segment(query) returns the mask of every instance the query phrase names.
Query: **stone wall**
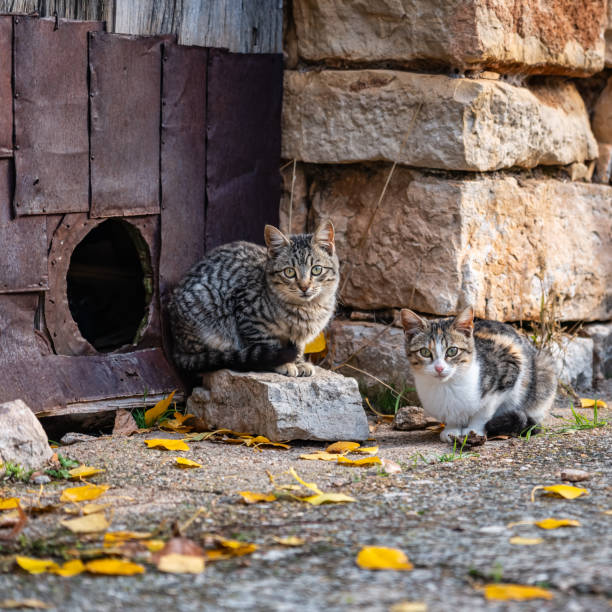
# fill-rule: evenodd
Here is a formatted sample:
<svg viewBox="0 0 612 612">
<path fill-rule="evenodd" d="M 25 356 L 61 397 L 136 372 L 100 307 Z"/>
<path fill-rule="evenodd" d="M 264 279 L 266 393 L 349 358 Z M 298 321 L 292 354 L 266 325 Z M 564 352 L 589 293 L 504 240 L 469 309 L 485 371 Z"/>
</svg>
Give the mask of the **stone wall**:
<svg viewBox="0 0 612 612">
<path fill-rule="evenodd" d="M 283 118 L 284 195 L 280 210 L 284 230 L 306 231 L 324 217 L 334 220 L 342 265 L 341 312 L 333 336 L 341 338 L 342 317 L 383 318 L 405 306 L 429 315 L 450 315 L 465 303 L 474 304 L 477 315 L 507 321 L 534 321 L 540 318 L 542 299 L 555 304 L 555 315 L 563 322 L 608 322 L 612 317 L 612 7 L 603 0 L 554 0 L 506 2 L 502 0 L 370 0 L 294 0 L 286 5 L 285 40 L 286 67 Z M 348 337 L 354 338 L 355 323 L 346 323 Z"/>
</svg>

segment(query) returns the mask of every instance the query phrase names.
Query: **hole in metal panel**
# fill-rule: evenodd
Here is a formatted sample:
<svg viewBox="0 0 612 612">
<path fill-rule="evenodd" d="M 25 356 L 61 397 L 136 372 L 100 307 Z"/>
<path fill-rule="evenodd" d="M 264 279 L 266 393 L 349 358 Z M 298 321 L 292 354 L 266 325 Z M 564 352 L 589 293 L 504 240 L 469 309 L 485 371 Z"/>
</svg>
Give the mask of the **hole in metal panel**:
<svg viewBox="0 0 612 612">
<path fill-rule="evenodd" d="M 153 288 L 153 279 L 150 254 L 147 244 L 137 228 L 124 220 L 110 219 L 93 228 L 73 250 L 67 275 L 67 289 L 70 311 L 83 337 L 99 352 L 109 352 L 130 344 L 137 345 L 149 320 L 149 309 Z"/>
</svg>

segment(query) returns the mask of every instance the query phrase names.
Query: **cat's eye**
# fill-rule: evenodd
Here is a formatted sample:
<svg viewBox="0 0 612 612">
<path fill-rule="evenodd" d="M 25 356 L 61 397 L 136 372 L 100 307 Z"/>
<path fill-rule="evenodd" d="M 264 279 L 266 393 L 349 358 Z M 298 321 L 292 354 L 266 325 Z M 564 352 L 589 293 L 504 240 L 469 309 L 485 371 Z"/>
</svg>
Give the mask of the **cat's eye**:
<svg viewBox="0 0 612 612">
<path fill-rule="evenodd" d="M 295 269 L 290 267 L 286 267 L 283 272 L 286 277 L 289 278 L 294 278 L 296 275 Z"/>
<path fill-rule="evenodd" d="M 426 348 L 421 348 L 420 350 L 419 348 L 419 353 L 422 357 L 427 358 L 431 358 L 431 354 L 432 355 L 430 350 Z"/>
<path fill-rule="evenodd" d="M 453 357 L 457 355 L 459 351 L 460 350 L 456 347 L 451 347 L 447 349 L 446 354 L 447 357 Z"/>
<path fill-rule="evenodd" d="M 313 276 L 317 276 L 321 274 L 323 270 L 322 266 L 318 265 L 312 266 L 311 273 Z"/>
</svg>

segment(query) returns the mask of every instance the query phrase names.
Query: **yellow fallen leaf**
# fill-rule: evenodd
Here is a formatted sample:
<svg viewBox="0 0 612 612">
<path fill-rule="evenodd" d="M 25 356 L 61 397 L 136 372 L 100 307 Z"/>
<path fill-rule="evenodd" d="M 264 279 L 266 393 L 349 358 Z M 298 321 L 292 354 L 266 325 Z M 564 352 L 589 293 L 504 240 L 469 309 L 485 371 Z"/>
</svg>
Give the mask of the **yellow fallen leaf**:
<svg viewBox="0 0 612 612">
<path fill-rule="evenodd" d="M 20 600 L 8 599 L 0 600 L 0 609 L 21 609 L 25 608 L 30 609 L 49 609 L 51 606 L 37 599 L 31 598 L 27 598 Z"/>
<path fill-rule="evenodd" d="M 608 515 L 612 515 L 612 510 L 607 510 L 603 511 L 604 514 Z"/>
<path fill-rule="evenodd" d="M 327 503 L 335 503 L 356 502 L 356 499 L 344 494 L 340 493 L 322 493 L 311 496 L 299 498 L 300 500 L 308 503 L 312 505 L 319 505 Z"/>
<path fill-rule="evenodd" d="M 195 556 L 176 553 L 171 553 L 160 557 L 157 566 L 158 570 L 168 573 L 185 574 L 198 574 L 204 571 L 205 565 L 205 559 L 201 556 Z"/>
<path fill-rule="evenodd" d="M 277 499 L 274 494 L 267 494 L 259 493 L 248 491 L 242 491 L 238 493 L 243 499 L 246 504 L 252 504 L 260 502 L 271 502 Z"/>
<path fill-rule="evenodd" d="M 305 542 L 305 540 L 296 536 L 290 536 L 282 538 L 277 537 L 273 537 L 273 540 L 277 543 L 284 546 L 295 547 L 302 546 Z"/>
<path fill-rule="evenodd" d="M 150 540 L 145 540 L 141 543 L 151 552 L 157 552 L 163 549 L 166 543 L 162 540 L 156 539 L 152 539 Z"/>
<path fill-rule="evenodd" d="M 580 526 L 580 522 L 578 520 L 570 519 L 563 519 L 547 518 L 533 523 L 537 526 L 543 529 L 550 530 L 568 526 L 575 527 Z"/>
<path fill-rule="evenodd" d="M 553 594 L 548 590 L 538 587 L 529 586 L 514 584 L 509 584 L 497 583 L 495 584 L 488 584 L 484 586 L 484 595 L 487 600 L 516 601 L 520 601 L 534 599 L 553 599 Z"/>
<path fill-rule="evenodd" d="M 324 493 L 319 489 L 315 483 L 308 483 L 299 477 L 297 473 L 294 468 L 289 468 L 288 473 L 296 479 L 300 484 L 318 494 Z"/>
<path fill-rule="evenodd" d="M 101 504 L 92 503 L 88 503 L 82 507 L 82 511 L 84 515 L 92 514 L 100 512 L 108 508 L 112 505 L 111 503 Z"/>
<path fill-rule="evenodd" d="M 332 453 L 328 453 L 325 451 L 320 451 L 313 453 L 300 455 L 300 459 L 311 460 L 333 461 L 337 461 L 339 458 L 345 456 L 342 454 Z"/>
<path fill-rule="evenodd" d="M 17 556 L 16 559 L 17 564 L 23 569 L 31 574 L 38 574 L 46 572 L 52 569 L 54 570 L 60 568 L 53 560 L 47 559 L 38 559 L 21 556 Z"/>
<path fill-rule="evenodd" d="M 341 456 L 337 461 L 338 463 L 350 466 L 361 467 L 373 465 L 382 463 L 380 457 L 365 457 L 360 459 L 354 460 Z"/>
<path fill-rule="evenodd" d="M 104 535 L 103 546 L 106 547 L 110 547 L 131 540 L 146 540 L 150 538 L 152 534 L 148 532 L 119 531 L 118 531 L 113 532 L 109 532 Z"/>
<path fill-rule="evenodd" d="M 357 453 L 373 455 L 377 453 L 380 447 L 376 446 L 372 446 L 374 447 L 360 447 L 351 452 Z"/>
<path fill-rule="evenodd" d="M 268 446 L 279 447 L 287 449 L 292 448 L 288 444 L 280 442 L 276 442 L 270 441 L 267 437 L 261 436 L 254 436 L 256 437 L 248 436 L 240 436 L 245 439 L 246 446 Z"/>
<path fill-rule="evenodd" d="M 413 566 L 409 561 L 404 552 L 398 549 L 382 547 L 363 547 L 358 554 L 356 561 L 357 565 L 362 569 L 381 570 L 412 570 Z"/>
<path fill-rule="evenodd" d="M 359 443 L 348 441 L 338 441 L 328 446 L 325 450 L 329 453 L 336 453 L 353 452 L 361 446 Z"/>
<path fill-rule="evenodd" d="M 82 465 L 80 466 L 69 470 L 69 472 L 71 479 L 86 478 L 105 471 L 104 469 L 95 468 L 91 466 Z"/>
<path fill-rule="evenodd" d="M 60 521 L 60 524 L 70 530 L 71 532 L 80 534 L 93 533 L 106 530 L 110 525 L 103 512 L 100 513 L 92 514 L 73 519 L 68 519 Z"/>
<path fill-rule="evenodd" d="M 401 602 L 394 604 L 389 608 L 389 612 L 427 612 L 427 606 L 425 602 L 410 602 Z"/>
<path fill-rule="evenodd" d="M 0 510 L 4 510 L 15 509 L 19 506 L 19 498 L 13 498 L 0 499 Z"/>
<path fill-rule="evenodd" d="M 97 498 L 111 487 L 108 485 L 96 485 L 89 484 L 78 487 L 67 488 L 63 490 L 60 499 L 63 502 L 69 502 L 90 501 Z"/>
<path fill-rule="evenodd" d="M 218 548 L 215 550 L 205 550 L 206 558 L 213 560 L 227 559 L 232 557 L 241 556 L 253 553 L 257 548 L 257 544 L 241 542 L 236 540 L 231 540 L 220 538 L 217 541 Z"/>
<path fill-rule="evenodd" d="M 543 538 L 532 538 L 517 536 L 509 538 L 509 543 L 516 545 L 536 545 L 540 544 L 544 541 Z"/>
<path fill-rule="evenodd" d="M 535 502 L 535 492 L 538 490 L 542 490 L 551 495 L 562 497 L 566 499 L 573 499 L 588 494 L 588 490 L 570 485 L 558 484 L 559 485 L 539 486 L 534 487 L 531 493 L 531 501 Z"/>
<path fill-rule="evenodd" d="M 176 390 L 170 393 L 170 395 L 156 403 L 155 406 L 145 412 L 144 419 L 146 427 L 152 426 L 167 410 L 171 403 L 173 398 Z"/>
<path fill-rule="evenodd" d="M 79 574 L 85 571 L 85 566 L 80 559 L 76 559 L 65 562 L 60 568 L 54 569 L 49 572 L 63 577 L 71 577 Z"/>
<path fill-rule="evenodd" d="M 597 408 L 607 408 L 607 405 L 605 401 L 598 399 L 580 398 L 581 408 L 593 408 L 597 402 Z"/>
<path fill-rule="evenodd" d="M 149 439 L 145 440 L 145 442 L 149 448 L 159 447 L 167 450 L 182 451 L 186 451 L 190 450 L 188 445 L 182 440 L 174 439 L 163 439 Z"/>
<path fill-rule="evenodd" d="M 322 331 L 315 339 L 310 342 L 306 344 L 304 351 L 305 354 L 316 353 L 320 353 L 324 351 L 326 347 L 326 343 L 324 335 Z"/>
<path fill-rule="evenodd" d="M 180 457 L 176 457 L 175 459 L 177 466 L 184 469 L 187 468 L 202 468 L 202 465 L 192 460 L 186 458 Z"/>
<path fill-rule="evenodd" d="M 130 575 L 141 574 L 145 571 L 142 565 L 130 562 L 122 559 L 110 558 L 103 558 L 87 562 L 85 565 L 87 571 L 94 574 L 113 575 Z"/>
</svg>

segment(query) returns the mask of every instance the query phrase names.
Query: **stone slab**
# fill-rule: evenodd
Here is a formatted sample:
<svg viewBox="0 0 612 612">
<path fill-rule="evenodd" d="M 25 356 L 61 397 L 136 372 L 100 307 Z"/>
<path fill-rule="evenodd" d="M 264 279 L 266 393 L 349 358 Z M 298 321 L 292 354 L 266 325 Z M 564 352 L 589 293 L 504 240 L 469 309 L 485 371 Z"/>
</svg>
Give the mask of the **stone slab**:
<svg viewBox="0 0 612 612">
<path fill-rule="evenodd" d="M 327 164 L 379 160 L 393 161 L 410 166 L 463 171 L 489 171 L 516 166 L 530 168 L 540 165 L 563 165 L 598 157 L 597 143 L 591 131 L 587 110 L 575 86 L 569 82 L 543 82 L 528 88 L 488 79 L 471 79 L 387 70 L 329 70 L 320 72 L 285 71 L 282 152 L 284 159 Z"/>
<path fill-rule="evenodd" d="M 297 42 L 297 52 L 303 60 L 332 63 L 347 62 L 391 62 L 419 67 L 435 65 L 454 67 L 460 70 L 490 68 L 505 72 L 586 75 L 602 70 L 604 63 L 603 29 L 606 21 L 605 0 L 589 0 L 578 2 L 563 0 L 521 0 L 510 2 L 502 0 L 417 0 L 402 1 L 372 0 L 357 3 L 353 0 L 293 0 L 293 12 Z"/>
<path fill-rule="evenodd" d="M 356 378 L 362 387 L 369 390 L 373 389 L 382 390 L 379 379 L 401 391 L 406 387 L 414 387 L 414 380 L 409 369 L 409 363 L 405 354 L 404 332 L 399 328 L 378 323 L 356 322 L 337 319 L 330 324 L 328 345 L 333 365 L 338 366 L 346 362 L 359 370 L 347 366 L 340 369 L 343 374 Z M 415 394 L 412 399 L 417 399 Z"/>
<path fill-rule="evenodd" d="M 605 143 L 612 144 L 612 75 L 608 80 L 606 86 L 598 98 L 595 104 L 593 114 L 593 131 L 595 136 L 600 143 Z"/>
<path fill-rule="evenodd" d="M 552 344 L 550 351 L 554 361 L 556 373 L 560 382 L 569 384 L 575 389 L 591 389 L 593 382 L 593 373 L 594 342 L 592 338 L 577 337 L 563 337 L 557 342 Z"/>
<path fill-rule="evenodd" d="M 420 172 L 397 167 L 389 183 L 385 198 L 377 209 L 377 203 L 389 172 L 389 166 L 374 165 L 318 168 L 311 184 L 311 223 L 330 217 L 334 224 L 339 258 L 342 263 L 340 301 L 348 307 L 366 310 L 407 307 L 426 313 L 445 315 L 454 314 L 463 303 L 472 302 L 478 316 L 502 321 L 539 320 L 542 295 L 557 295 L 556 314 L 561 320 L 605 321 L 612 318 L 612 186 L 521 178 L 513 176 L 456 179 L 425 175 Z"/>
<path fill-rule="evenodd" d="M 54 455 L 49 445 L 47 436 L 42 426 L 30 408 L 22 400 L 18 399 L 0 404 L 0 473 L 2 469 L 2 464 L 11 463 L 19 465 L 26 469 L 36 469 L 41 467 Z"/>
<path fill-rule="evenodd" d="M 188 412 L 202 419 L 209 429 L 227 428 L 234 431 L 262 435 L 273 441 L 300 440 L 334 441 L 339 440 L 366 440 L 369 436 L 369 428 L 356 381 L 352 379 L 317 367 L 314 377 L 292 378 L 273 373 L 240 373 L 229 370 L 221 370 L 203 375 L 203 386 L 196 388 L 186 404 Z"/>
<path fill-rule="evenodd" d="M 600 383 L 607 378 L 612 378 L 612 322 L 585 324 L 580 331 L 588 338 L 592 339 L 594 344 L 593 349 L 593 358 L 594 380 L 595 384 Z"/>
</svg>

